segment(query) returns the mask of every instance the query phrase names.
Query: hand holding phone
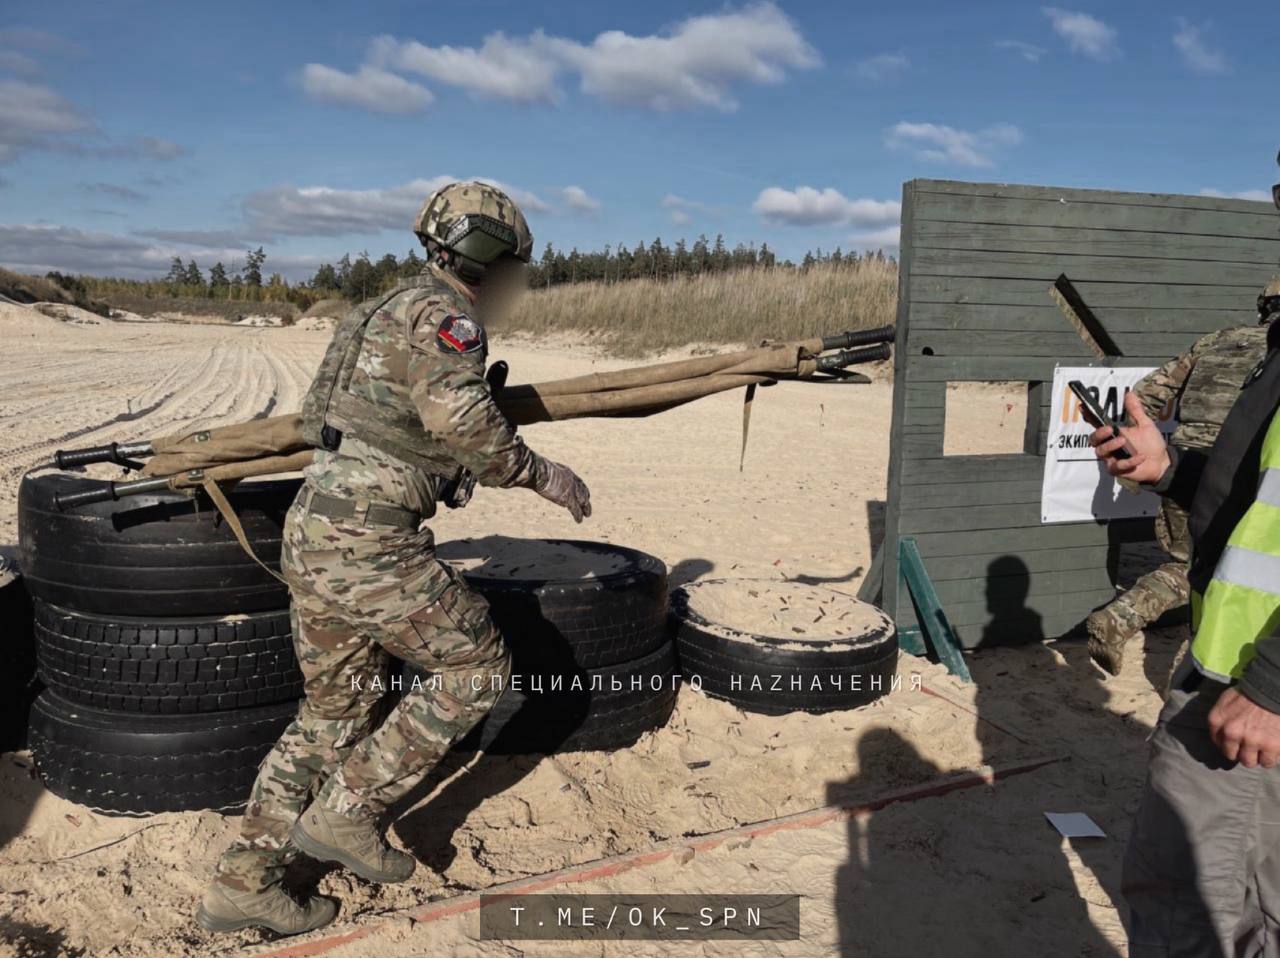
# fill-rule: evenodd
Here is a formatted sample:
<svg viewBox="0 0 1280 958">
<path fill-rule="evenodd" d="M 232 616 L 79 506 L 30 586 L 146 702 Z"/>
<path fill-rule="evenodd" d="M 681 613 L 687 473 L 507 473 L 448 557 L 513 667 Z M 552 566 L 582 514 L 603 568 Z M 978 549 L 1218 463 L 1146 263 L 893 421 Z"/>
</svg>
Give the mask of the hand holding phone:
<svg viewBox="0 0 1280 958">
<path fill-rule="evenodd" d="M 1123 438 L 1120 429 L 1121 423 L 1111 420 L 1106 414 L 1095 398 L 1080 380 L 1073 380 L 1068 382 L 1068 387 L 1080 402 L 1082 413 L 1087 422 L 1096 427 L 1110 427 L 1113 438 Z M 1125 439 L 1124 446 L 1116 450 L 1113 456 L 1118 459 L 1126 459 L 1131 458 L 1133 451 L 1131 444 Z"/>
</svg>

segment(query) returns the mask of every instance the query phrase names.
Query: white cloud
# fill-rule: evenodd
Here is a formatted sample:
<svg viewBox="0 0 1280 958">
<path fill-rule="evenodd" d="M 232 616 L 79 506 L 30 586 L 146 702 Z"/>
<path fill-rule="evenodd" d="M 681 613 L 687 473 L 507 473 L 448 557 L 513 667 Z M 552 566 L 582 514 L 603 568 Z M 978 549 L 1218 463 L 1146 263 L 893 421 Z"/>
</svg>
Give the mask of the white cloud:
<svg viewBox="0 0 1280 958">
<path fill-rule="evenodd" d="M 249 222 L 255 230 L 268 235 L 340 235 L 379 232 L 385 230 L 410 230 L 413 216 L 429 193 L 454 180 L 452 176 L 440 176 L 429 179 L 418 179 L 391 189 L 347 190 L 321 186 L 303 187 L 281 186 L 257 191 L 245 198 L 244 208 Z"/>
<path fill-rule="evenodd" d="M 1014 40 L 996 41 L 996 48 L 1011 51 L 1027 62 L 1038 63 L 1048 51 L 1044 48 L 1024 41 Z"/>
<path fill-rule="evenodd" d="M 1201 28 L 1180 17 L 1177 22 L 1179 28 L 1172 38 L 1172 42 L 1190 68 L 1196 72 L 1204 74 L 1224 74 L 1230 70 L 1224 53 L 1220 50 L 1208 48 L 1201 33 Z"/>
<path fill-rule="evenodd" d="M 990 167 L 994 165 L 993 154 L 1003 148 L 1015 146 L 1022 142 L 1023 136 L 1018 127 L 1007 123 L 997 124 L 978 131 L 967 131 L 940 124 L 900 122 L 889 131 L 886 142 L 890 148 L 909 150 L 922 159 L 938 162 L 947 162 L 970 167 Z"/>
<path fill-rule="evenodd" d="M 135 142 L 138 149 L 142 154 L 154 159 L 168 160 L 176 159 L 190 152 L 186 148 L 172 141 L 163 138 L 147 136 L 141 136 L 136 138 Z"/>
<path fill-rule="evenodd" d="M 480 48 L 442 46 L 433 49 L 416 41 L 400 42 L 389 36 L 378 37 L 371 46 L 370 61 L 380 67 L 419 73 L 446 84 L 463 88 L 477 95 L 523 102 L 548 101 L 555 98 L 559 64 L 548 49 L 543 34 L 539 31 L 526 40 L 512 39 L 499 32 L 487 37 Z"/>
<path fill-rule="evenodd" d="M 586 215 L 593 215 L 599 212 L 601 208 L 601 204 L 599 200 L 591 196 L 580 186 L 570 185 L 560 190 L 560 194 L 567 207 L 573 212 Z"/>
<path fill-rule="evenodd" d="M 582 91 L 614 103 L 664 110 L 711 107 L 730 113 L 739 105 L 730 90 L 737 83 L 769 84 L 784 81 L 788 70 L 816 67 L 821 60 L 790 18 L 772 3 L 759 3 L 737 11 L 691 17 L 677 25 L 668 35 L 633 36 L 617 30 L 600 33 L 589 46 L 549 37 L 546 42 L 565 64 L 578 72 Z"/>
<path fill-rule="evenodd" d="M 88 182 L 80 184 L 80 189 L 85 192 L 103 195 L 119 200 L 134 203 L 146 201 L 147 197 L 144 193 L 130 187 L 107 182 Z"/>
<path fill-rule="evenodd" d="M 859 61 L 855 67 L 855 73 L 857 77 L 865 81 L 875 83 L 891 81 L 899 78 L 910 68 L 910 60 L 904 54 L 881 54 Z"/>
<path fill-rule="evenodd" d="M 767 188 L 760 193 L 753 206 L 754 211 L 769 221 L 794 225 L 826 225 L 843 224 L 869 228 L 884 227 L 897 223 L 901 214 L 901 203 L 891 200 L 849 199 L 833 187 L 820 190 L 807 186 L 801 186 L 791 190 L 776 186 Z"/>
<path fill-rule="evenodd" d="M 352 75 L 321 64 L 311 63 L 305 66 L 301 74 L 301 84 L 305 92 L 314 99 L 367 109 L 376 112 L 404 114 L 422 112 L 434 99 L 433 94 L 425 88 L 392 73 L 366 64 Z"/>
<path fill-rule="evenodd" d="M 387 231 L 410 231 L 414 216 L 430 192 L 458 179 L 447 174 L 382 189 L 351 190 L 320 186 L 303 187 L 281 186 L 257 191 L 245 198 L 243 205 L 250 231 L 260 235 L 336 236 Z M 526 213 L 550 211 L 551 206 L 535 194 L 487 177 L 473 177 L 503 189 Z"/>
<path fill-rule="evenodd" d="M 879 230 L 857 233 L 850 237 L 850 242 L 863 249 L 868 250 L 882 249 L 888 251 L 896 250 L 900 245 L 900 225 L 885 226 Z"/>
<path fill-rule="evenodd" d="M 32 75 L 41 71 L 39 65 L 34 59 L 14 50 L 0 50 L 0 70 L 27 75 Z"/>
<path fill-rule="evenodd" d="M 173 257 L 194 258 L 205 268 L 220 260 L 227 265 L 244 256 L 244 247 L 223 248 L 203 247 L 195 249 L 152 243 L 136 236 L 95 232 L 59 225 L 0 224 L 0 264 L 21 272 L 42 273 L 52 270 L 136 278 L 154 278 L 167 270 Z M 302 278 L 312 274 L 323 258 L 310 256 L 268 255 L 267 271 L 278 271 L 293 278 Z"/>
<path fill-rule="evenodd" d="M 666 194 L 659 205 L 667 212 L 672 223 L 677 226 L 687 226 L 692 222 L 695 214 L 703 217 L 720 215 L 724 212 L 722 208 L 673 194 Z"/>
<path fill-rule="evenodd" d="M 581 91 L 612 103 L 667 110 L 709 107 L 730 113 L 739 105 L 732 91 L 739 84 L 770 84 L 785 81 L 788 71 L 816 67 L 821 59 L 790 18 L 770 1 L 735 10 L 690 17 L 663 34 L 633 35 L 617 30 L 601 32 L 589 44 L 537 31 L 522 39 L 491 33 L 479 47 L 430 46 L 383 36 L 372 42 L 367 63 L 355 76 L 314 63 L 304 71 L 304 84 L 312 94 L 372 109 L 388 110 L 381 93 L 369 88 L 389 82 L 390 70 L 417 73 L 480 96 L 521 102 L 554 101 L 559 95 L 558 79 L 565 74 L 576 75 Z M 393 102 L 430 94 L 424 88 L 399 79 L 413 89 L 389 96 Z"/>
<path fill-rule="evenodd" d="M 1051 20 L 1054 31 L 1065 41 L 1071 51 L 1099 61 L 1115 59 L 1120 52 L 1117 42 L 1117 31 L 1106 23 L 1086 13 L 1054 7 L 1043 7 L 1042 12 Z"/>
<path fill-rule="evenodd" d="M 94 130 L 94 124 L 72 103 L 46 87 L 17 80 L 0 80 L 0 163 L 10 158 L 21 149 L 48 146 L 71 134 L 88 132 Z"/>
<path fill-rule="evenodd" d="M 1234 192 L 1226 192 L 1211 188 L 1204 188 L 1199 191 L 1200 195 L 1219 198 L 1229 198 L 1265 202 L 1269 204 L 1273 202 L 1272 193 L 1268 190 L 1257 189 Z"/>
</svg>

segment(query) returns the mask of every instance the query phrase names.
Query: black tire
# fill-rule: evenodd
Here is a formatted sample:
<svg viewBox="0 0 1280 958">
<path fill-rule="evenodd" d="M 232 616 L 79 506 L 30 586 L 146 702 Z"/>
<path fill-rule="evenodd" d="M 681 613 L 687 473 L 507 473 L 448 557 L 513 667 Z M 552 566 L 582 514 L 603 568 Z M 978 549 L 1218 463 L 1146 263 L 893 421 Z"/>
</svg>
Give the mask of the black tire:
<svg viewBox="0 0 1280 958">
<path fill-rule="evenodd" d="M 0 652 L 5 666 L 0 671 L 0 752 L 21 748 L 25 741 L 28 712 L 36 691 L 36 659 L 32 621 L 33 614 L 32 605 L 16 562 L 0 554 Z"/>
<path fill-rule="evenodd" d="M 184 619 L 105 617 L 74 612 L 36 601 L 35 628 L 40 680 L 66 700 L 100 709 L 157 714 L 189 714 L 221 711 L 295 701 L 301 697 L 303 680 L 295 657 L 289 612 L 281 611 L 230 617 Z"/>
<path fill-rule="evenodd" d="M 32 595 L 58 606 L 105 615 L 194 616 L 231 615 L 275 610 L 288 606 L 287 588 L 250 559 L 208 498 L 168 492 L 149 494 L 60 511 L 54 506 L 53 495 L 84 491 L 103 486 L 103 482 L 55 474 L 25 476 L 19 491 L 19 536 L 24 573 Z M 242 483 L 227 494 L 257 555 L 272 568 L 278 567 L 283 519 L 301 484 L 297 479 Z"/>
<path fill-rule="evenodd" d="M 462 574 L 468 583 L 488 600 L 492 617 L 512 654 L 517 671 L 595 669 L 643 658 L 670 641 L 667 618 L 667 570 L 661 560 L 640 551 L 605 543 L 570 540 L 547 540 L 543 543 L 496 536 L 475 540 L 461 540 L 443 544 L 437 553 L 442 560 L 453 563 L 478 557 L 486 562 Z M 612 572 L 589 578 L 559 578 L 537 573 L 536 561 L 527 575 L 486 575 L 486 564 L 501 559 L 504 549 L 536 547 L 543 544 L 550 549 L 566 545 L 601 555 L 615 567 Z"/>
<path fill-rule="evenodd" d="M 830 639 L 786 639 L 750 634 L 707 621 L 689 608 L 690 592 L 702 584 L 718 584 L 728 580 L 706 580 L 672 591 L 671 616 L 685 682 L 716 698 L 723 699 L 744 710 L 773 715 L 799 711 L 817 713 L 851 709 L 865 705 L 889 692 L 899 653 L 896 631 L 887 614 L 880 623 L 862 633 Z"/>
<path fill-rule="evenodd" d="M 575 751 L 610 751 L 631 746 L 645 733 L 664 726 L 674 709 L 678 691 L 675 648 L 669 642 L 640 659 L 596 669 L 566 673 L 516 673 L 518 685 L 509 685 L 489 714 L 456 746 L 460 750 L 479 750 L 491 755 L 546 754 Z M 417 693 L 407 684 L 415 670 L 409 665 L 406 670 L 406 694 L 430 694 L 429 688 Z M 560 676 L 563 687 L 557 691 L 550 690 L 553 675 Z M 633 677 L 643 682 L 640 688 L 631 687 Z M 541 692 L 534 686 L 534 675 L 540 679 Z M 616 679 L 621 688 L 612 687 Z M 600 687 L 593 691 L 593 681 Z"/>
<path fill-rule="evenodd" d="M 296 702 L 201 716 L 132 715 L 82 707 L 46 689 L 37 698 L 32 711 L 30 741 L 37 768 L 48 789 L 63 798 L 105 813 L 133 814 L 210 809 L 229 811 L 244 805 L 261 762 L 296 714 Z"/>
</svg>

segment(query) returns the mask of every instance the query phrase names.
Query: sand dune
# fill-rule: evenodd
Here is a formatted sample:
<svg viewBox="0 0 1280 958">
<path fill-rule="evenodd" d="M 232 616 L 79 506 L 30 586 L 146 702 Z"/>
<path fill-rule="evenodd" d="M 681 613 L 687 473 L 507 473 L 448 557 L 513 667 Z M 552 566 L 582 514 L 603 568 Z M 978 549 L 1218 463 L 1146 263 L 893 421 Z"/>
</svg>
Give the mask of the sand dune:
<svg viewBox="0 0 1280 958">
<path fill-rule="evenodd" d="M 991 651 L 973 657 L 976 686 L 962 686 L 927 662 L 903 659 L 904 688 L 858 713 L 771 718 L 749 715 L 684 688 L 669 727 L 614 755 L 569 754 L 545 759 L 449 759 L 391 834 L 424 862 L 410 883 L 377 889 L 336 870 L 320 876 L 320 890 L 342 899 L 339 929 L 365 925 L 390 911 L 654 844 L 867 797 L 947 773 L 1046 753 L 1071 759 L 996 787 L 885 809 L 861 820 L 700 854 L 573 891 L 794 892 L 807 895 L 802 940 L 768 945 L 706 944 L 679 951 L 635 944 L 627 953 L 729 955 L 1051 954 L 1123 954 L 1115 898 L 1120 852 L 1143 772 L 1144 741 L 1177 637 L 1156 636 L 1119 678 L 1103 681 L 1073 642 Z M 741 397 L 721 395 L 649 420 L 532 426 L 527 440 L 547 455 L 574 465 L 591 485 L 596 514 L 582 527 L 526 491 L 481 490 L 469 508 L 437 517 L 438 539 L 495 535 L 597 538 L 644 549 L 667 561 L 675 584 L 708 577 L 803 578 L 846 593 L 857 589 L 882 519 L 891 387 L 883 382 L 863 387 L 777 386 L 758 396 L 745 469 L 739 473 Z M 14 498 L 21 475 L 60 447 L 136 438 L 296 408 L 328 336 L 322 331 L 165 324 L 70 324 L 18 307 L 0 306 L 0 546 L 15 540 Z M 102 817 L 43 792 L 22 753 L 0 759 L 0 938 L 99 956 L 202 956 L 235 954 L 264 940 L 251 932 L 215 942 L 188 922 L 197 897 L 237 822 L 212 813 L 162 815 L 143 821 Z M 599 955 L 601 946 L 513 946 L 479 942 L 473 913 L 422 927 L 399 921 L 338 954 Z M 546 379 L 620 365 L 583 351 L 506 343 L 498 335 L 494 353 L 512 363 L 514 381 Z M 1083 851 L 1063 846 L 1042 822 L 1042 811 L 1089 811 L 1112 839 Z"/>
</svg>

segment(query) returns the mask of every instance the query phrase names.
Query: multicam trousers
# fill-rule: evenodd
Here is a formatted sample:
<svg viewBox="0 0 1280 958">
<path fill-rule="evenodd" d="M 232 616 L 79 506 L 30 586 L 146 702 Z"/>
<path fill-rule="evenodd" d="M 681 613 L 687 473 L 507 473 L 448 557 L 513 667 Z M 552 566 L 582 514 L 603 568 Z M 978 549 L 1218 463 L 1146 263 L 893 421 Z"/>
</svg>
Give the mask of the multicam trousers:
<svg viewBox="0 0 1280 958">
<path fill-rule="evenodd" d="M 244 813 L 240 837 L 220 858 L 215 878 L 237 889 L 257 891 L 277 881 L 297 850 L 288 841 L 289 831 L 313 797 L 348 815 L 377 815 L 419 783 L 455 741 L 479 721 L 496 700 L 510 671 L 509 657 L 489 617 L 487 602 L 435 558 L 431 532 L 356 525 L 303 512 L 296 501 L 286 519 L 280 567 L 290 587 L 296 652 L 305 681 L 305 697 L 298 714 L 262 764 Z M 432 683 L 405 687 L 404 696 L 375 731 L 378 707 L 385 693 L 390 656 L 409 661 L 434 677 Z"/>
<path fill-rule="evenodd" d="M 1155 528 L 1158 542 L 1173 560 L 1140 577 L 1133 586 L 1092 617 L 1112 635 L 1106 637 L 1121 643 L 1145 628 L 1167 611 L 1187 603 L 1191 594 L 1186 571 L 1190 556 L 1190 538 L 1187 512 L 1169 500 L 1164 500 L 1156 518 Z"/>
</svg>

